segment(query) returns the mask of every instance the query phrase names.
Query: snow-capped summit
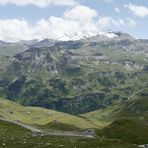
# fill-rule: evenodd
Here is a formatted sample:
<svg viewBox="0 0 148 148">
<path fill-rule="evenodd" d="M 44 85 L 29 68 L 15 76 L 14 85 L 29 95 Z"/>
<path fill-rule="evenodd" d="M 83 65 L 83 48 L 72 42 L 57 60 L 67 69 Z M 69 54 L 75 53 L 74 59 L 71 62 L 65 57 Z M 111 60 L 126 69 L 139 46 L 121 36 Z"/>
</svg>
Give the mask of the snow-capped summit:
<svg viewBox="0 0 148 148">
<path fill-rule="evenodd" d="M 111 31 L 105 32 L 101 32 L 85 31 L 81 31 L 77 32 L 69 33 L 64 33 L 58 36 L 59 37 L 53 36 L 42 36 L 38 37 L 33 40 L 22 40 L 18 42 L 21 43 L 34 44 L 36 43 L 45 41 L 43 42 L 49 42 L 53 41 L 51 42 L 62 41 L 75 41 L 83 39 L 88 39 L 93 37 L 97 37 L 101 39 L 110 39 L 117 38 L 119 36 L 118 33 L 113 32 Z"/>
<path fill-rule="evenodd" d="M 115 33 L 111 31 L 107 31 L 109 32 L 99 32 L 98 35 L 103 36 L 109 38 L 115 38 L 119 36 Z"/>
<path fill-rule="evenodd" d="M 74 41 L 82 39 L 86 39 L 92 37 L 97 36 L 109 38 L 111 39 L 112 38 L 118 37 L 118 35 L 110 31 L 106 32 L 88 32 L 82 31 L 84 32 L 75 32 L 70 34 L 66 34 L 66 33 L 56 39 L 56 40 L 63 41 L 67 41 L 71 40 Z"/>
</svg>

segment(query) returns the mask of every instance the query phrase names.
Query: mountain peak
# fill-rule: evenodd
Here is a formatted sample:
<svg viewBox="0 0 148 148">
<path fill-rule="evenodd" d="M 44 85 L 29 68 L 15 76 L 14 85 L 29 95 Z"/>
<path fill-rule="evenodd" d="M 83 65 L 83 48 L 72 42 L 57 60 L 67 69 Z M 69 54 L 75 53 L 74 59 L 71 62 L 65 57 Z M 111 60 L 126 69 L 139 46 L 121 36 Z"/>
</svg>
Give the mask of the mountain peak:
<svg viewBox="0 0 148 148">
<path fill-rule="evenodd" d="M 104 37 L 109 38 L 114 38 L 119 36 L 113 32 L 110 31 L 106 32 L 88 32 L 84 31 L 82 32 L 75 32 L 71 34 L 66 34 L 66 33 L 56 39 L 56 40 L 61 41 L 65 41 L 74 40 L 72 41 L 78 40 L 90 38 L 96 36 Z"/>
</svg>

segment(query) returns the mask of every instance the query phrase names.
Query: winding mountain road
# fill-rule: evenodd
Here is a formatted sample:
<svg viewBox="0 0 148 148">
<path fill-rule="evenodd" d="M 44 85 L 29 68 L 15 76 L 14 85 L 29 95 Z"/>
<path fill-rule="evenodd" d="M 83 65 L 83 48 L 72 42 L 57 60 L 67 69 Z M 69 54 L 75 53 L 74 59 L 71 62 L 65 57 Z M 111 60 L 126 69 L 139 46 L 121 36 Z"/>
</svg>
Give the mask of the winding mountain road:
<svg viewBox="0 0 148 148">
<path fill-rule="evenodd" d="M 46 131 L 41 130 L 26 124 L 22 123 L 18 121 L 14 121 L 9 119 L 4 118 L 0 118 L 1 121 L 3 121 L 17 125 L 22 127 L 30 131 L 31 131 L 34 136 L 41 136 L 39 135 L 44 136 L 61 136 L 72 137 L 76 137 L 91 138 L 95 138 L 95 136 L 91 133 L 86 132 L 88 131 L 81 132 L 77 132 L 61 131 L 56 131 L 52 132 Z"/>
<path fill-rule="evenodd" d="M 8 119 L 4 118 L 0 118 L 1 121 L 3 121 L 11 123 L 22 127 L 26 129 L 27 129 L 33 133 L 41 133 L 44 132 L 40 130 L 29 125 L 22 123 L 21 122 Z"/>
</svg>

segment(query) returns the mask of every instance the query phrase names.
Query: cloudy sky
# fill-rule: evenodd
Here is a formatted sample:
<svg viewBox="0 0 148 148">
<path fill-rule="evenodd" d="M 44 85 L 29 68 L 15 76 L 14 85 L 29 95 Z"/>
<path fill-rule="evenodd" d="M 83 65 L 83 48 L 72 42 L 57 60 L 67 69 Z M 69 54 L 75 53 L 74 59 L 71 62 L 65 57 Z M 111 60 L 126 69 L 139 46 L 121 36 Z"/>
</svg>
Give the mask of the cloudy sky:
<svg viewBox="0 0 148 148">
<path fill-rule="evenodd" d="M 0 40 L 9 41 L 29 40 L 39 38 L 57 38 L 63 35 L 64 33 L 68 34 L 72 34 L 75 32 L 96 32 L 112 30 L 113 31 L 119 31 L 126 32 L 132 35 L 137 38 L 148 38 L 148 0 L 0 0 Z"/>
</svg>

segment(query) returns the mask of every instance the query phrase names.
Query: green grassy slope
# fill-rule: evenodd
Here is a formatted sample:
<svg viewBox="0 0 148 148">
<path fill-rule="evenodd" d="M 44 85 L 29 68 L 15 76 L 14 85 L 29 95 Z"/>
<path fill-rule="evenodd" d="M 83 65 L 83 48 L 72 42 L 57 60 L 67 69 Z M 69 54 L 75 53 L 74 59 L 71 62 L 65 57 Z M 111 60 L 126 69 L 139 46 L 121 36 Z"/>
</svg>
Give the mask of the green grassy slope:
<svg viewBox="0 0 148 148">
<path fill-rule="evenodd" d="M 92 121 L 96 126 L 98 121 L 103 122 L 103 121 L 107 123 L 107 124 L 117 119 L 130 118 L 134 118 L 141 117 L 147 115 L 148 111 L 148 98 L 146 97 L 142 97 L 144 98 L 135 99 L 131 99 L 124 101 L 114 103 L 113 105 L 104 109 L 93 111 L 95 112 L 91 112 L 84 114 L 80 115 L 88 120 Z"/>
<path fill-rule="evenodd" d="M 4 99 L 0 99 L 0 116 L 10 119 L 14 120 L 18 120 L 24 123 L 37 125 L 42 126 L 46 125 L 48 128 L 48 125 L 51 121 L 52 125 L 54 122 L 57 123 L 63 124 L 71 126 L 82 129 L 90 128 L 94 128 L 95 126 L 89 122 L 84 119 L 80 118 L 76 116 L 69 115 L 64 113 L 57 112 L 55 111 L 42 108 L 32 107 L 24 107 L 15 103 Z"/>
<path fill-rule="evenodd" d="M 147 98 L 143 98 L 145 99 L 130 100 L 121 103 L 117 103 L 113 105 L 113 107 L 106 108 L 102 110 L 81 115 L 82 118 L 54 111 L 41 108 L 28 107 L 24 107 L 13 102 L 3 99 L 0 100 L 0 116 L 3 117 L 14 120 L 19 120 L 22 122 L 29 124 L 38 124 L 39 127 L 54 130 L 61 130 L 61 129 L 65 130 L 69 129 L 70 130 L 77 130 L 87 128 L 97 128 L 96 132 L 98 136 L 96 139 L 91 139 L 59 137 L 32 137 L 29 131 L 25 130 L 20 127 L 18 127 L 2 121 L 0 121 L 0 145 L 7 144 L 8 148 L 11 146 L 16 148 L 21 146 L 22 147 L 29 146 L 48 147 L 48 144 L 52 145 L 52 148 L 56 148 L 62 145 L 66 148 L 75 148 L 73 147 L 82 148 L 91 148 L 89 147 L 97 148 L 98 146 L 104 148 L 109 148 L 107 147 L 116 148 L 124 147 L 128 148 L 137 147 L 133 144 L 143 144 L 147 143 L 148 139 L 148 127 L 147 123 L 148 121 L 147 110 L 148 102 Z M 18 135 L 14 133 L 19 131 L 20 132 Z M 9 142 L 6 141 L 10 138 Z M 103 129 L 97 129 L 101 127 Z M 10 131 L 11 133 L 7 132 Z"/>
<path fill-rule="evenodd" d="M 112 138 L 118 139 L 129 142 L 139 144 L 144 144 L 148 143 L 148 99 L 146 96 L 145 98 L 133 99 L 121 103 L 117 103 L 115 104 L 111 107 L 101 110 L 89 113 L 82 115 L 83 116 L 88 120 L 95 124 L 96 125 L 99 123 L 105 122 L 104 127 L 103 129 L 97 130 L 97 134 L 101 137 Z"/>
<path fill-rule="evenodd" d="M 102 128 L 108 125 L 113 121 L 114 121 L 116 114 L 120 112 L 122 109 L 124 105 L 119 103 L 118 101 L 117 103 L 113 103 L 115 104 L 104 109 L 97 110 L 93 112 L 86 113 L 81 115 L 80 116 L 84 118 L 88 121 L 90 121 L 90 122 L 98 127 Z"/>
<path fill-rule="evenodd" d="M 119 139 L 124 141 L 133 143 L 138 144 L 147 144 L 148 142 L 148 125 L 146 120 L 142 119 L 122 119 L 115 121 L 103 129 L 102 130 L 98 130 L 97 133 L 98 136 L 108 138 L 112 138 Z"/>
</svg>

